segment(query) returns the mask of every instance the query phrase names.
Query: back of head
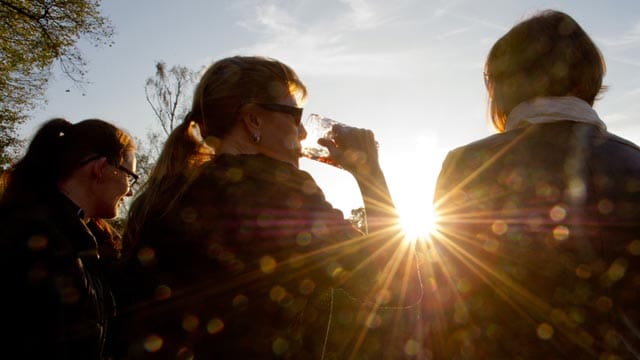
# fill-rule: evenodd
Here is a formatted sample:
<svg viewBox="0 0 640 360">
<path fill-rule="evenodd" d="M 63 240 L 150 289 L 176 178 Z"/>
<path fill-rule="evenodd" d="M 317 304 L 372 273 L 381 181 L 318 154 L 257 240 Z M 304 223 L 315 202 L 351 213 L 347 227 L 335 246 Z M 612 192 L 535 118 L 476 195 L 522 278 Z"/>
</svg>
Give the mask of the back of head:
<svg viewBox="0 0 640 360">
<path fill-rule="evenodd" d="M 130 209 L 125 236 L 128 242 L 136 242 L 141 228 L 144 224 L 150 211 L 162 210 L 167 213 L 184 191 L 202 163 L 210 159 L 215 150 L 239 121 L 239 111 L 243 105 L 254 102 L 274 102 L 288 94 L 304 99 L 307 93 L 304 85 L 293 70 L 282 62 L 270 58 L 253 56 L 236 56 L 222 59 L 214 63 L 205 71 L 196 87 L 190 112 L 179 126 L 175 128 L 168 138 L 143 190 L 134 201 Z"/>
<path fill-rule="evenodd" d="M 485 77 L 490 99 L 490 113 L 494 126 L 500 131 L 504 131 L 506 119 L 510 111 L 521 102 L 537 97 L 552 96 L 575 96 L 592 105 L 602 88 L 602 79 L 606 69 L 604 60 L 600 52 L 588 35 L 569 15 L 558 11 L 547 10 L 519 23 L 496 42 L 490 51 L 485 64 Z"/>
<path fill-rule="evenodd" d="M 57 191 L 58 183 L 72 175 L 74 171 L 80 167 L 83 161 L 92 156 L 98 155 L 103 156 L 115 163 L 121 163 L 127 152 L 135 148 L 132 138 L 122 130 L 107 122 L 96 119 L 86 120 L 73 124 L 64 119 L 57 118 L 47 121 L 35 134 L 24 156 L 10 169 L 3 176 L 3 190 L 0 202 L 3 209 L 18 204 L 33 201 Z"/>
</svg>

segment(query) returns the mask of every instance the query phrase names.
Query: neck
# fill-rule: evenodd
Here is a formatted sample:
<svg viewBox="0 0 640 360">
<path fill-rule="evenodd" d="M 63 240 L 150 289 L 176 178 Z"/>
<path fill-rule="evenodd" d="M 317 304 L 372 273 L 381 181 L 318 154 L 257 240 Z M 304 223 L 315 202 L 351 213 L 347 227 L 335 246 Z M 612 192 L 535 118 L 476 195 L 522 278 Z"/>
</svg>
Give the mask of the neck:
<svg viewBox="0 0 640 360">
<path fill-rule="evenodd" d="M 72 178 L 67 180 L 61 181 L 58 186 L 59 191 L 65 195 L 68 198 L 75 204 L 83 210 L 84 214 L 84 220 L 87 221 L 91 216 L 93 209 L 90 205 L 91 203 L 89 193 L 87 187 Z"/>
<path fill-rule="evenodd" d="M 250 141 L 244 132 L 232 132 L 224 139 L 222 141 L 221 145 L 216 149 L 216 153 L 220 154 L 223 153 L 236 155 L 241 154 L 256 154 L 260 153 L 258 145 Z"/>
</svg>

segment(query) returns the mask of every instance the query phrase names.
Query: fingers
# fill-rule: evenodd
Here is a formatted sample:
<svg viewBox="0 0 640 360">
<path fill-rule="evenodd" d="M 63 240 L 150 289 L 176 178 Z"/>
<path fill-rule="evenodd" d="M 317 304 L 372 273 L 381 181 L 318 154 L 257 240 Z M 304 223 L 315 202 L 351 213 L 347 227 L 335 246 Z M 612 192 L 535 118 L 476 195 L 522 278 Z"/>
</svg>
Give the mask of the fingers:
<svg viewBox="0 0 640 360">
<path fill-rule="evenodd" d="M 331 140 L 325 139 L 320 144 L 327 147 L 330 153 L 330 158 L 341 167 L 351 172 L 360 173 L 368 173 L 370 168 L 377 167 L 378 156 L 377 145 L 373 132 L 368 129 L 356 128 L 352 127 L 335 125 L 332 130 L 332 136 Z"/>
<path fill-rule="evenodd" d="M 359 150 L 369 152 L 373 150 L 377 150 L 377 143 L 374 134 L 371 130 L 367 129 L 344 126 L 334 125 L 332 132 L 332 140 L 338 148 Z"/>
</svg>

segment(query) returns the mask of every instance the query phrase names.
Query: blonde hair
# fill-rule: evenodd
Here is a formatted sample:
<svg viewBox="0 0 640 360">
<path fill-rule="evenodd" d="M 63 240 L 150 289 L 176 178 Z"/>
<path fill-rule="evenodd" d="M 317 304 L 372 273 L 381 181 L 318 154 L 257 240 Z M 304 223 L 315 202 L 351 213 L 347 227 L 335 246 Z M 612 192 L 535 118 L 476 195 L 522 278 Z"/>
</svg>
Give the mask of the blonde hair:
<svg viewBox="0 0 640 360">
<path fill-rule="evenodd" d="M 271 58 L 236 56 L 220 60 L 212 64 L 203 74 L 195 90 L 191 110 L 182 123 L 174 129 L 167 140 L 146 184 L 131 206 L 125 232 L 126 247 L 137 243 L 141 231 L 151 213 L 162 210 L 161 215 L 168 213 L 186 190 L 191 182 L 196 177 L 199 168 L 213 156 L 213 148 L 228 134 L 238 121 L 238 112 L 243 105 L 253 102 L 274 102 L 288 93 L 302 100 L 307 96 L 307 89 L 293 70 L 283 63 Z"/>
</svg>

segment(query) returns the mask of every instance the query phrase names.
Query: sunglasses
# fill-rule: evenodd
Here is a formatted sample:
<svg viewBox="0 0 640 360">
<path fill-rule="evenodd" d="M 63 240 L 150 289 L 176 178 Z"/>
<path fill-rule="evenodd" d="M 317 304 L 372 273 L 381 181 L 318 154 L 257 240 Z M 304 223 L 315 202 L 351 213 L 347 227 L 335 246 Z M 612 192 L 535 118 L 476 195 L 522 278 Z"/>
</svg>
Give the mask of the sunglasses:
<svg viewBox="0 0 640 360">
<path fill-rule="evenodd" d="M 129 187 L 133 187 L 137 183 L 139 179 L 139 175 L 136 174 L 122 165 L 116 164 L 108 160 L 108 163 L 113 166 L 117 169 L 123 171 L 127 176 Z M 86 159 L 80 163 L 80 166 L 84 166 L 90 162 L 97 160 L 105 156 L 101 155 L 96 155 Z"/>
<path fill-rule="evenodd" d="M 255 103 L 265 109 L 270 111 L 284 113 L 292 116 L 296 125 L 299 126 L 302 118 L 303 108 L 300 108 L 281 104 L 273 103 Z"/>
</svg>

